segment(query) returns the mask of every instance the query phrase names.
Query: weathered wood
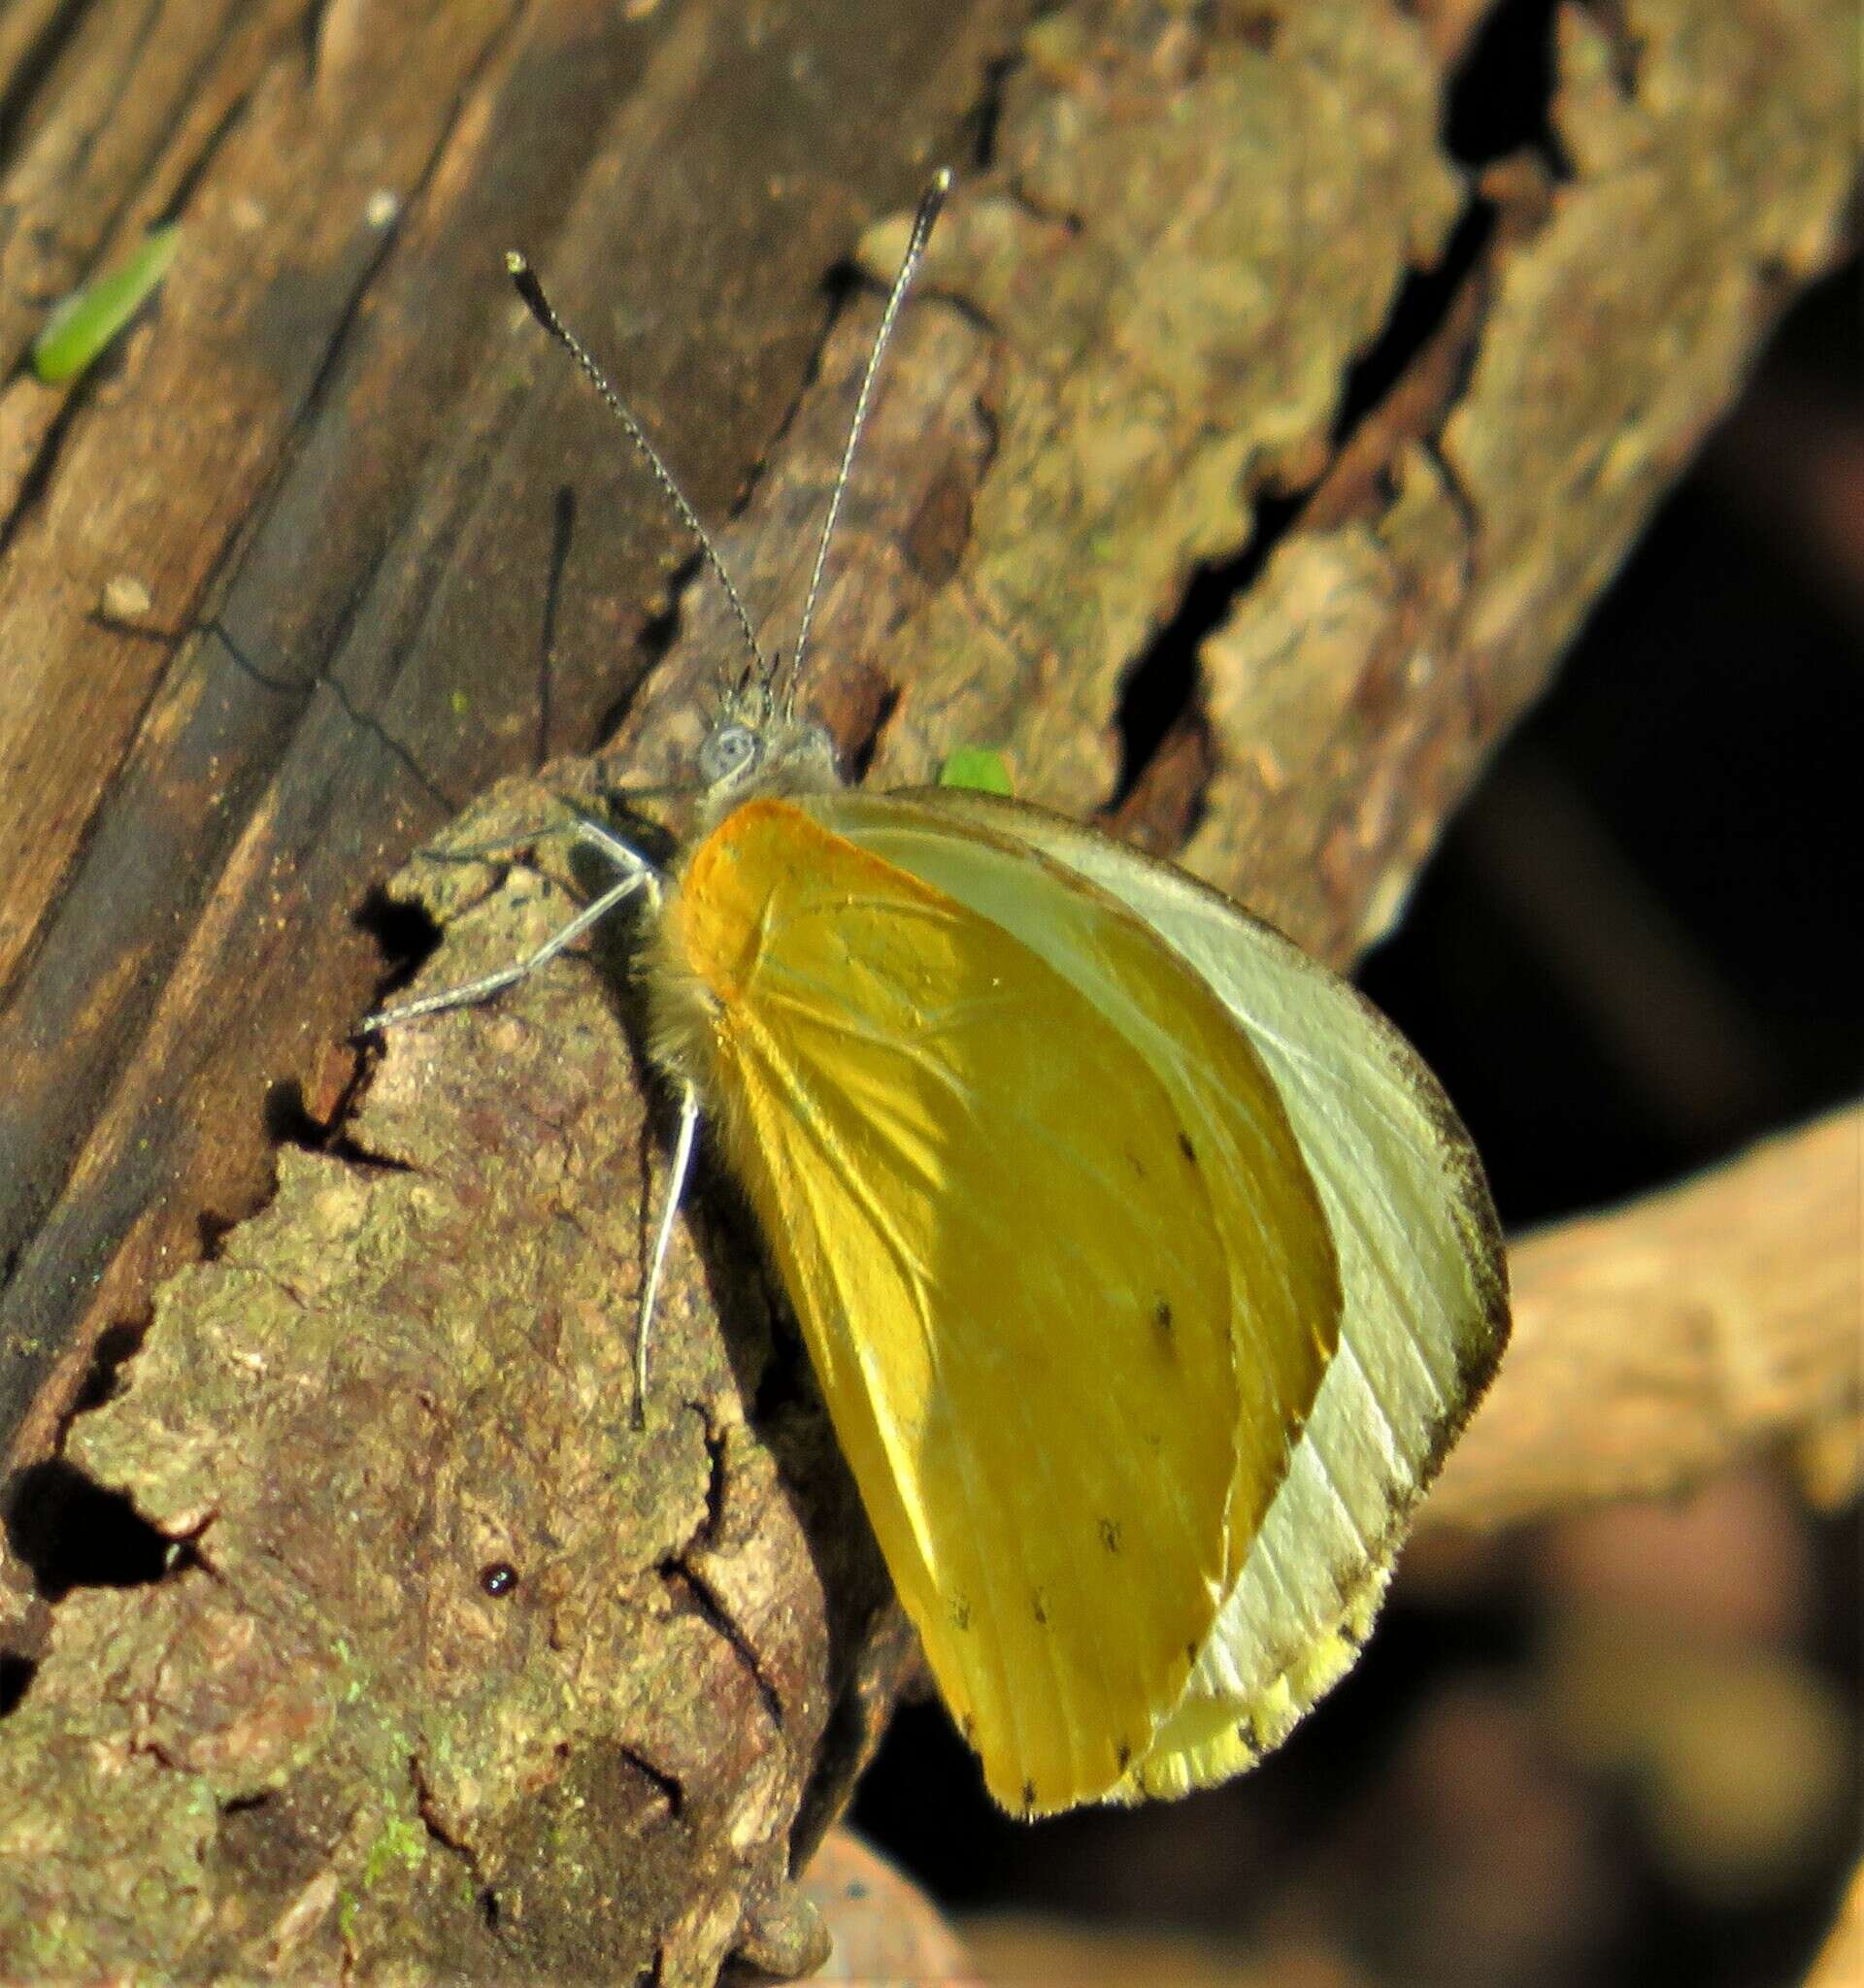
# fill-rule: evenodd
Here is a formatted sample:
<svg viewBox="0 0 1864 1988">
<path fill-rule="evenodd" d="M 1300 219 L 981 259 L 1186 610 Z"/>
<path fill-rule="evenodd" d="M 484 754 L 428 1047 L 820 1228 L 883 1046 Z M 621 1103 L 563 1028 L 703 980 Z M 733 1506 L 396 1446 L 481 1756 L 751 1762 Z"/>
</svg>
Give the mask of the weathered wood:
<svg viewBox="0 0 1864 1988">
<path fill-rule="evenodd" d="M 0 1221 L 9 1255 L 0 1410 L 14 1427 L 51 1358 L 145 1307 L 150 1277 L 193 1253 L 198 1218 L 232 1219 L 264 1194 L 268 1088 L 326 1089 L 325 1058 L 365 1002 L 380 956 L 344 915 L 421 830 L 435 828 L 495 775 L 595 741 L 641 666 L 633 647 L 685 547 L 558 359 L 519 337 L 499 262 L 507 244 L 523 241 L 592 336 L 634 356 L 628 384 L 708 512 L 722 511 L 793 404 L 827 312 L 822 276 L 866 211 L 909 197 L 932 149 L 948 149 L 1008 14 L 958 10 L 933 30 L 854 8 L 756 43 L 703 11 L 627 22 L 584 8 L 448 5 L 428 11 L 321 10 L 312 71 L 293 38 L 245 89 L 242 115 L 197 150 L 183 252 L 121 374 L 83 391 L 36 472 L 45 488 L 16 514 L 0 594 L 0 638 L 17 673 L 0 738 L 0 825 L 18 853 L 0 924 L 8 1089 Z M 574 482 L 580 509 L 550 656 L 540 654 L 558 491 Z M 116 576 L 138 578 L 154 602 L 145 628 L 113 626 L 97 611 Z"/>
<path fill-rule="evenodd" d="M 1519 1242 L 1511 1254 L 1515 1328 L 1504 1373 L 1465 1441 L 1451 1457 L 1426 1508 L 1430 1524 L 1494 1527 L 1624 1497 L 1673 1496 L 1758 1455 L 1814 1449 L 1822 1496 L 1834 1503 L 1855 1496 L 1859 1481 L 1859 1416 L 1864 1413 L 1864 1108 L 1855 1108 L 1771 1142 L 1720 1170 L 1607 1214 L 1567 1222 Z"/>
<path fill-rule="evenodd" d="M 116 366 L 55 404 L 27 380 L 0 394 L 17 492 L 0 571 L 0 647 L 21 689 L 0 715 L 0 818 L 18 856 L 1 906 L 1 1393 L 18 1465 L 63 1452 L 182 1546 L 167 1578 L 44 1598 L 46 1554 L 7 1563 L 15 1646 L 38 1666 L 8 1726 L 0 1805 L 0 1949 L 6 1971 L 620 1972 L 707 1980 L 733 1945 L 796 1961 L 810 1944 L 783 1886 L 789 1850 L 835 1808 L 905 1660 L 863 1527 L 755 1276 L 755 1246 L 716 1190 L 681 1249 L 645 1441 L 631 1434 L 626 1369 L 649 1119 L 611 998 L 577 967 L 391 1042 L 357 1100 L 345 1038 L 382 967 L 354 913 L 396 859 L 495 776 L 595 744 L 621 710 L 616 769 L 650 778 L 695 741 L 732 635 L 710 588 L 668 589 L 685 548 L 582 383 L 506 302 L 497 256 L 521 243 L 713 518 L 753 607 L 786 640 L 874 307 L 832 312 L 822 279 L 858 233 L 982 130 L 991 157 L 956 196 L 894 354 L 822 613 L 810 693 L 878 780 L 921 778 L 952 743 L 1001 746 L 1021 788 L 1176 849 L 1338 959 L 1378 930 L 1481 754 L 1530 697 L 1789 292 L 1832 256 L 1853 156 L 1835 1 L 1634 4 L 1635 61 L 1579 13 L 1561 16 L 1561 181 L 1521 160 L 1470 188 L 1437 143 L 1445 63 L 1470 30 L 1360 0 L 1206 21 L 1107 3 L 1060 10 L 1019 43 L 1023 7 L 436 5 L 249 11 L 203 50 L 183 116 L 102 113 L 145 72 L 77 59 L 135 13 L 81 9 L 29 130 L 109 125 L 124 142 L 69 238 L 89 245 L 177 207 L 187 235 L 158 306 Z M 1147 765 L 1118 766 L 1115 709 L 1199 564 L 1261 566 L 1199 658 L 1198 690 Z M 438 865 L 416 881 L 450 926 L 436 982 L 504 959 L 551 913 L 536 875 Z M 1469 246 L 1446 316 L 1356 434 L 1335 432 L 1348 369 L 1381 337 L 1407 271 Z M 108 1328 L 147 1319 L 156 1279 L 263 1203 L 166 1292 L 114 1402 L 66 1424 Z M 546 798 L 515 786 L 454 835 L 535 821 Z M 1274 547 L 1251 539 L 1264 491 L 1312 497 Z M 97 612 L 117 577 L 148 588 L 146 626 Z M 317 1153 L 269 1142 L 272 1128 L 349 1142 Z M 478 1570 L 509 1558 L 519 1587 L 488 1595 Z"/>
</svg>

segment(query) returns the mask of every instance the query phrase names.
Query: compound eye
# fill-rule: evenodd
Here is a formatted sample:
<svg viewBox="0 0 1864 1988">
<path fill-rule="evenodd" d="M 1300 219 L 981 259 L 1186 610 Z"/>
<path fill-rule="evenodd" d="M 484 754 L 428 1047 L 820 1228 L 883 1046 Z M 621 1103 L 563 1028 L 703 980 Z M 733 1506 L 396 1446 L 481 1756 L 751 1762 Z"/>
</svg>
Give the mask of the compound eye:
<svg viewBox="0 0 1864 1988">
<path fill-rule="evenodd" d="M 699 757 L 699 770 L 708 782 L 715 783 L 735 778 L 753 764 L 758 756 L 759 745 L 757 737 L 749 727 L 734 723 L 719 728 L 706 741 Z"/>
</svg>

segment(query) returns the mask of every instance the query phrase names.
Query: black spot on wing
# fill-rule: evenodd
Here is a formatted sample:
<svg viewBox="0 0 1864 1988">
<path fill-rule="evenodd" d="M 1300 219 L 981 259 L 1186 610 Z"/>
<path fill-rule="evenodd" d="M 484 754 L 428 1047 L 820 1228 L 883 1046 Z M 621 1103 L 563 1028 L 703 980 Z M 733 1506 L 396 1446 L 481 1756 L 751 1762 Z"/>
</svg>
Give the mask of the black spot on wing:
<svg viewBox="0 0 1864 1988">
<path fill-rule="evenodd" d="M 1036 1805 L 1036 1789 L 1033 1780 L 1025 1778 L 1021 1792 L 1021 1805 L 1025 1815 L 1034 1811 Z"/>
<path fill-rule="evenodd" d="M 1031 1602 L 1033 1618 L 1038 1626 L 1047 1626 L 1048 1618 L 1045 1598 L 1040 1590 L 1032 1591 Z"/>
<path fill-rule="evenodd" d="M 1122 1530 L 1118 1521 L 1103 1515 L 1098 1522 L 1098 1532 L 1102 1546 L 1110 1554 L 1117 1554 L 1121 1547 Z"/>
<path fill-rule="evenodd" d="M 949 1606 L 949 1618 L 952 1628 L 961 1633 L 968 1631 L 972 1620 L 971 1608 L 967 1599 L 962 1596 L 952 1596 Z"/>
<path fill-rule="evenodd" d="M 1178 1143 L 1181 1151 L 1187 1164 L 1195 1170 L 1198 1165 L 1198 1159 L 1195 1147 L 1188 1134 L 1181 1129 L 1178 1134 Z"/>
<path fill-rule="evenodd" d="M 1175 1346 L 1175 1314 L 1170 1301 L 1162 1295 L 1155 1299 L 1151 1314 L 1152 1331 L 1156 1346 L 1161 1353 L 1171 1354 Z"/>
<path fill-rule="evenodd" d="M 1124 1773 L 1129 1767 L 1132 1757 L 1132 1748 L 1129 1742 L 1123 1739 L 1117 1742 L 1116 1758 L 1119 1771 Z"/>
</svg>

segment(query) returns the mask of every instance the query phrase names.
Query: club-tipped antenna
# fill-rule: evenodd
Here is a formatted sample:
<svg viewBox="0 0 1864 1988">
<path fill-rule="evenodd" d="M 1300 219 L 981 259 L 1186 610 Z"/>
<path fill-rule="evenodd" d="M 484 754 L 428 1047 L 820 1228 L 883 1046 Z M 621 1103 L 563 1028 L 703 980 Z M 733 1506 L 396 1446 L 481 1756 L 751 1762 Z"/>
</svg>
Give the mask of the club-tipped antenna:
<svg viewBox="0 0 1864 1988">
<path fill-rule="evenodd" d="M 538 323 L 568 351 L 619 422 L 699 547 L 704 557 L 720 583 L 739 623 L 755 674 L 767 680 L 772 666 L 760 647 L 746 607 L 720 556 L 695 512 L 637 420 L 590 354 L 563 323 L 549 301 L 534 271 L 520 253 L 508 251 L 505 263 L 519 295 Z"/>
<path fill-rule="evenodd" d="M 882 359 L 929 238 L 952 182 L 949 168 L 940 168 L 920 197 L 904 257 L 889 293 L 862 379 L 851 422 L 821 532 L 790 662 L 786 706 L 793 700 L 799 681 L 825 565 Z"/>
</svg>

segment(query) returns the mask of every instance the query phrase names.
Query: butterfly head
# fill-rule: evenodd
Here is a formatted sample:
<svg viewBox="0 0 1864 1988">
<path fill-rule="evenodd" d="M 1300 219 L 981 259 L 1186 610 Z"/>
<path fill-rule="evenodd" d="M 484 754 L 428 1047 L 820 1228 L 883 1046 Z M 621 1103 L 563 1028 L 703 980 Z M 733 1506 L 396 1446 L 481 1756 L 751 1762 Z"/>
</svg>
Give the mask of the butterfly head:
<svg viewBox="0 0 1864 1988">
<path fill-rule="evenodd" d="M 843 785 L 832 739 L 823 725 L 791 713 L 764 682 L 752 679 L 732 696 L 698 752 L 696 767 L 704 792 L 703 812 L 710 826 L 747 800 L 761 795 L 819 792 Z"/>
</svg>

